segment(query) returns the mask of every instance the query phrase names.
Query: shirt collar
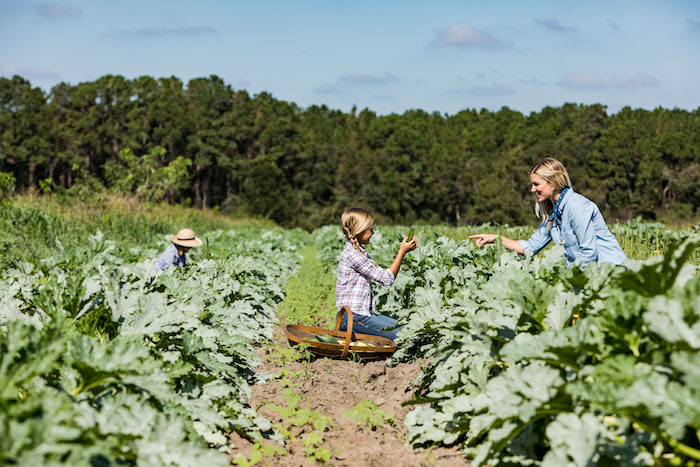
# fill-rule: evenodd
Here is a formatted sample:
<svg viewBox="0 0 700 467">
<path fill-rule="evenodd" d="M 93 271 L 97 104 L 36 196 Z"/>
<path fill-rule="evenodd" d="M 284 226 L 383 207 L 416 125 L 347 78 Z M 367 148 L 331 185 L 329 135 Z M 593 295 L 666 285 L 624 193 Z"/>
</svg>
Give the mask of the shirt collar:
<svg viewBox="0 0 700 467">
<path fill-rule="evenodd" d="M 345 244 L 345 248 L 350 248 L 354 250 L 356 250 L 355 246 L 352 243 L 349 239 L 347 239 Z M 361 250 L 365 253 L 366 249 L 364 246 L 360 245 Z"/>
<path fill-rule="evenodd" d="M 559 207 L 559 215 L 563 211 L 564 207 L 568 201 L 571 197 L 571 194 L 575 192 L 574 191 L 573 188 L 569 187 L 568 188 L 561 196 L 563 197 L 561 200 Z"/>
<path fill-rule="evenodd" d="M 565 187 L 562 191 L 558 199 L 554 204 L 553 209 L 546 221 L 545 221 L 548 225 L 547 231 L 553 226 L 560 224 L 562 214 L 564 207 L 570 196 L 567 194 L 573 190 L 569 187 Z"/>
</svg>

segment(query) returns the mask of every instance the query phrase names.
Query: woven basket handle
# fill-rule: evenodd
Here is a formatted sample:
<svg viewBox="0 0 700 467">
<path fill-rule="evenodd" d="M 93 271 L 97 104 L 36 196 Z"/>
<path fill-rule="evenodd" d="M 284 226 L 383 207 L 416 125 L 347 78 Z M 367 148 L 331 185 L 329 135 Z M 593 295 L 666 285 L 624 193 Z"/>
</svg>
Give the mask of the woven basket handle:
<svg viewBox="0 0 700 467">
<path fill-rule="evenodd" d="M 335 331 L 339 331 L 340 326 L 343 314 L 347 315 L 347 326 L 346 337 L 342 354 L 340 358 L 346 358 L 348 353 L 352 335 L 353 323 L 353 314 L 348 306 L 343 306 L 337 315 L 336 323 L 335 327 Z"/>
</svg>

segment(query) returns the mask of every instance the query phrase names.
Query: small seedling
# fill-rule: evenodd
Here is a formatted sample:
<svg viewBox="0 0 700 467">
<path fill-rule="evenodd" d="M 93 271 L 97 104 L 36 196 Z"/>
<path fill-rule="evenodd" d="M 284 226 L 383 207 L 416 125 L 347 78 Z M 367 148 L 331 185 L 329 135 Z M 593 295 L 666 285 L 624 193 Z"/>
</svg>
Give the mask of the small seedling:
<svg viewBox="0 0 700 467">
<path fill-rule="evenodd" d="M 380 409 L 373 401 L 365 400 L 355 405 L 355 407 L 342 415 L 348 418 L 355 419 L 360 426 L 366 426 L 374 431 L 378 427 L 389 425 L 393 426 L 394 422 L 394 415 Z"/>
<path fill-rule="evenodd" d="M 320 433 L 316 431 L 312 431 L 303 438 L 304 451 L 309 459 L 319 462 L 330 462 L 332 451 L 323 445 L 324 440 Z"/>
<path fill-rule="evenodd" d="M 289 347 L 285 345 L 275 344 L 273 346 L 273 351 L 264 357 L 267 361 L 278 367 L 285 367 L 290 363 L 297 361 L 304 361 L 309 362 L 311 358 L 311 353 L 307 349 L 310 344 L 302 343 L 293 347 Z"/>
<path fill-rule="evenodd" d="M 291 388 L 285 388 L 283 393 L 286 403 L 286 407 L 267 403 L 266 407 L 278 413 L 283 419 L 281 424 L 275 426 L 287 441 L 290 451 L 293 451 L 295 442 L 299 439 L 292 428 L 310 427 L 312 431 L 303 438 L 304 451 L 309 459 L 324 462 L 329 461 L 332 453 L 328 448 L 322 446 L 324 440 L 322 434 L 330 427 L 334 425 L 332 419 L 324 415 L 317 410 L 309 407 L 300 407 L 299 404 L 303 401 L 303 396 L 294 392 Z"/>
<path fill-rule="evenodd" d="M 256 442 L 253 447 L 251 452 L 250 459 L 248 459 L 242 455 L 235 457 L 232 462 L 236 465 L 243 467 L 251 467 L 261 462 L 267 458 L 272 458 L 276 455 L 282 456 L 287 455 L 286 451 L 280 447 L 269 445 L 264 445 L 260 442 Z"/>
</svg>

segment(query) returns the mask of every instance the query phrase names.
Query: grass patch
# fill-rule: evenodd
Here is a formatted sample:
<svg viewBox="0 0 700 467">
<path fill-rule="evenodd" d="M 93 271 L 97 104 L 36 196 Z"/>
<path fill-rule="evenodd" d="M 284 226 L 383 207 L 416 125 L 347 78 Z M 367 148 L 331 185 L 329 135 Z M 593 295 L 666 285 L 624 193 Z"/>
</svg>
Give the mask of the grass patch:
<svg viewBox="0 0 700 467">
<path fill-rule="evenodd" d="M 114 241 L 118 250 L 127 258 L 133 246 L 160 248 L 164 235 L 173 234 L 185 227 L 193 228 L 198 236 L 213 230 L 246 227 L 258 227 L 273 228 L 276 224 L 265 220 L 245 218 L 231 218 L 212 210 L 198 210 L 193 208 L 163 204 L 142 203 L 138 200 L 102 195 L 82 199 L 57 197 L 28 194 L 13 198 L 11 202 L 0 205 L 0 268 L 21 261 L 35 263 L 41 259 L 52 255 L 57 248 L 74 248 L 85 244 L 89 235 L 101 231 L 106 239 Z"/>
<path fill-rule="evenodd" d="M 300 268 L 294 276 L 290 278 L 285 287 L 286 298 L 278 305 L 278 317 L 287 323 L 328 328 L 334 326 L 336 313 L 335 302 L 335 286 L 336 278 L 325 269 L 321 261 L 317 256 L 317 249 L 312 245 L 307 245 L 301 252 L 303 259 L 300 264 Z"/>
</svg>

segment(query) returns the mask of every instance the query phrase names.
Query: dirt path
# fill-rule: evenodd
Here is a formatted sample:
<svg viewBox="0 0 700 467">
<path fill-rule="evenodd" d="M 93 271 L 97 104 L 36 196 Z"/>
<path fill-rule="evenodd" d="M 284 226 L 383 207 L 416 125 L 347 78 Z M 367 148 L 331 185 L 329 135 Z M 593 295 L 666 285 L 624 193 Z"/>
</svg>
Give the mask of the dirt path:
<svg viewBox="0 0 700 467">
<path fill-rule="evenodd" d="M 457 466 L 470 465 L 465 455 L 456 448 L 437 448 L 429 450 L 416 450 L 406 445 L 407 435 L 404 418 L 413 408 L 400 405 L 412 396 L 411 384 L 421 372 L 421 362 L 406 363 L 388 369 L 384 361 L 365 363 L 349 360 L 315 359 L 307 358 L 289 345 L 280 325 L 276 328 L 274 340 L 257 348 L 263 364 L 255 371 L 276 375 L 275 379 L 253 386 L 250 404 L 262 416 L 271 421 L 287 441 L 285 446 L 272 441 L 254 444 L 233 434 L 231 440 L 236 448 L 230 457 L 243 465 L 305 466 L 317 464 L 317 460 L 333 466 Z M 299 272 L 287 282 L 284 300 L 278 305 L 277 314 L 282 323 L 287 322 L 325 328 L 332 327 L 335 322 L 335 277 L 324 268 L 313 245 L 308 245 L 303 249 Z M 358 406 L 365 420 L 359 424 L 357 419 L 346 415 Z"/>
<path fill-rule="evenodd" d="M 296 407 L 316 409 L 322 416 L 329 417 L 333 424 L 324 432 L 319 432 L 323 439 L 317 446 L 306 447 L 310 451 L 326 448 L 330 453 L 329 466 L 451 466 L 470 465 L 466 457 L 455 448 L 438 448 L 430 450 L 415 450 L 405 444 L 407 432 L 403 419 L 412 408 L 400 405 L 411 396 L 410 385 L 422 369 L 420 362 L 402 364 L 388 369 L 383 361 L 365 363 L 321 358 L 307 361 L 281 362 L 276 357 L 290 349 L 278 326 L 274 343 L 260 348 L 259 353 L 264 362 L 257 370 L 282 376 L 253 387 L 251 406 L 258 409 L 258 413 L 279 426 L 285 425 L 285 417 L 269 406 L 289 407 L 291 391 L 300 397 Z M 304 452 L 304 439 L 315 429 L 309 424 L 301 427 L 290 426 L 290 434 L 297 440 L 285 447 L 286 455 L 265 456 L 261 463 L 278 466 L 295 466 L 312 465 L 316 462 Z M 357 421 L 344 415 L 362 401 L 370 401 L 376 404 L 380 418 L 379 426 L 359 425 Z M 254 445 L 233 434 L 232 441 L 237 448 L 232 457 L 240 453 L 250 460 Z M 394 415 L 393 425 L 382 420 L 381 413 Z M 270 441 L 267 446 L 281 446 Z"/>
</svg>

